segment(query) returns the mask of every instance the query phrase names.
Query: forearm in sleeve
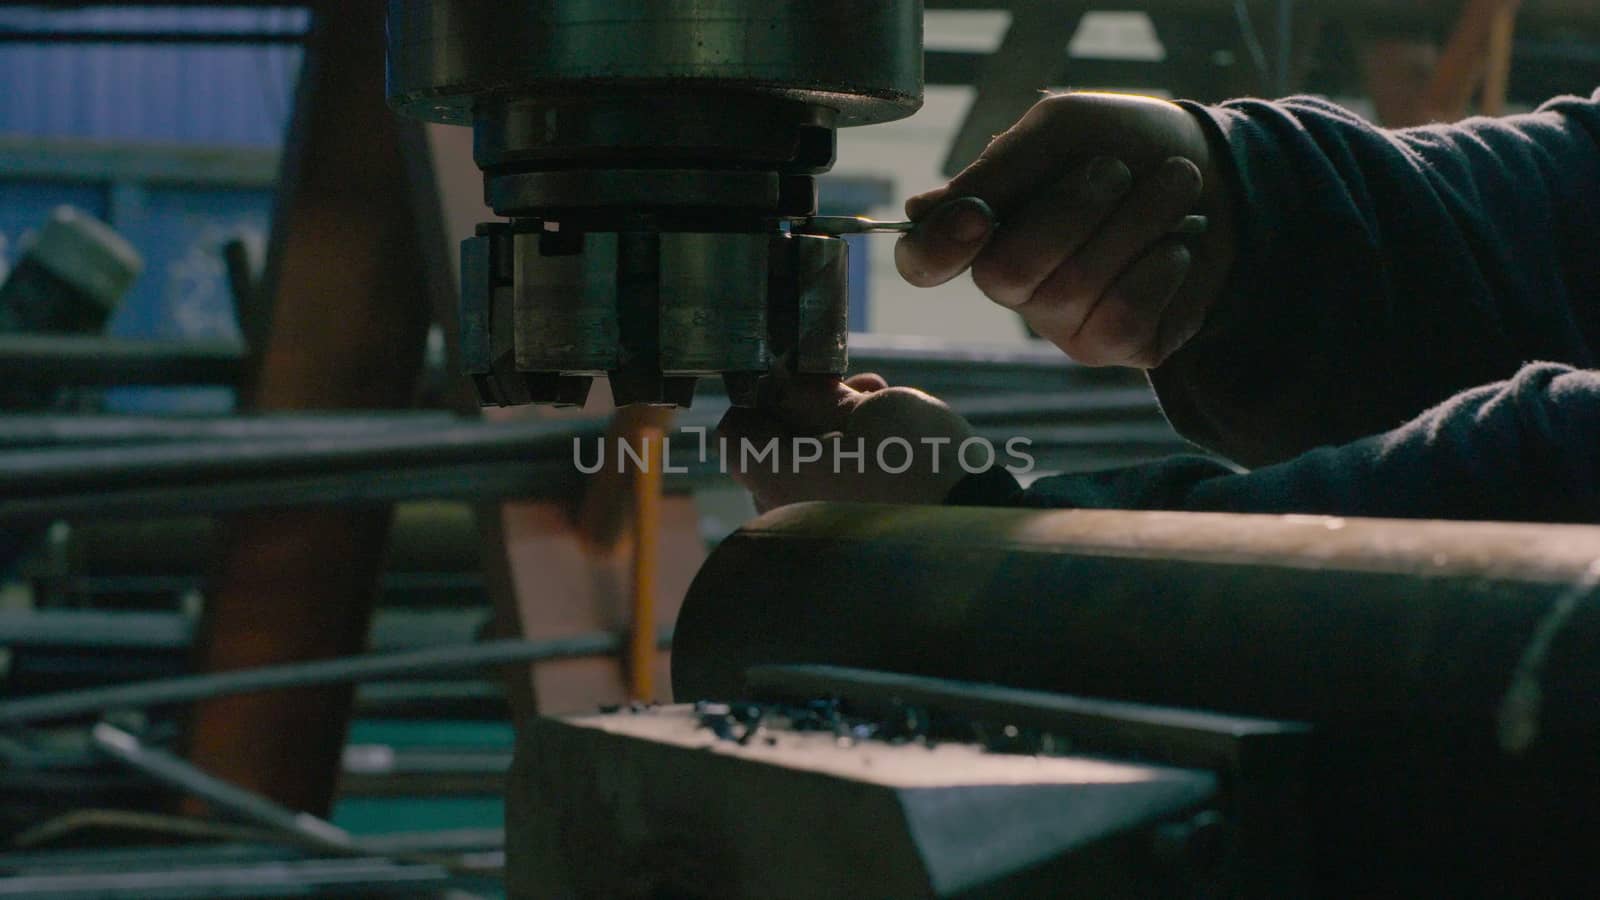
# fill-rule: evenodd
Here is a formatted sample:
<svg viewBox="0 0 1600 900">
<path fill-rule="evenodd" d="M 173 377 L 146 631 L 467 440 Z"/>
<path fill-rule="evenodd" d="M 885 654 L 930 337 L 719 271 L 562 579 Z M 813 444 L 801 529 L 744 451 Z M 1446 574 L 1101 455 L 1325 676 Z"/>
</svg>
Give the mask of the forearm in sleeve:
<svg viewBox="0 0 1600 900">
<path fill-rule="evenodd" d="M 1551 364 L 1534 364 L 1521 369 L 1513 379 L 1464 392 L 1399 428 L 1341 446 L 1320 448 L 1287 462 L 1240 474 L 1210 460 L 1185 458 L 1110 472 L 1042 478 L 1025 490 L 1002 469 L 971 477 L 957 486 L 948 502 L 955 505 L 1059 507 L 1319 514 L 1349 516 L 1600 523 L 1600 373 Z"/>
<path fill-rule="evenodd" d="M 1165 411 L 1181 434 L 1212 450 L 1252 467 L 1282 461 L 1305 451 L 1386 431 L 1462 390 L 1508 378 L 1527 361 L 1540 359 L 1595 368 L 1600 340 L 1600 102 L 1572 98 L 1553 102 L 1534 114 L 1399 131 L 1382 130 L 1327 102 L 1301 98 L 1281 102 L 1241 101 L 1217 107 L 1191 106 L 1231 155 L 1241 210 L 1240 254 L 1231 279 L 1202 333 L 1151 376 Z"/>
</svg>

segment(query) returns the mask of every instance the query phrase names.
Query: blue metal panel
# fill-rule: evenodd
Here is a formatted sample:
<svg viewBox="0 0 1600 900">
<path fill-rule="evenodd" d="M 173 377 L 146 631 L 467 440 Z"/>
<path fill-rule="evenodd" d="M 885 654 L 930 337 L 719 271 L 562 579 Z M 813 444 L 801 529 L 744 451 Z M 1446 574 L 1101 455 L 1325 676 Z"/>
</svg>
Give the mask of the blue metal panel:
<svg viewBox="0 0 1600 900">
<path fill-rule="evenodd" d="M 34 182 L 0 180 L 0 236 L 4 239 L 5 253 L 0 255 L 8 265 L 15 263 L 22 240 L 45 222 L 51 210 L 60 205 L 69 204 L 102 218 L 106 215 L 106 191 L 98 186 L 44 181 Z"/>
<path fill-rule="evenodd" d="M 293 46 L 58 45 L 6 43 L 0 51 L 0 131 L 50 136 L 261 146 L 278 145 L 289 113 L 302 50 Z M 304 31 L 308 14 L 300 9 L 112 8 L 66 10 L 0 9 L 0 27 L 31 30 L 118 31 L 192 30 L 203 31 Z"/>
<path fill-rule="evenodd" d="M 289 45 L 47 44 L 4 43 L 0 53 L 0 133 L 127 143 L 275 147 L 282 144 L 301 61 L 301 48 Z M 150 187 L 108 172 L 105 185 L 0 180 L 0 227 L 15 257 L 17 238 L 40 223 L 51 208 L 67 202 L 106 219 L 139 249 L 147 269 L 109 325 L 112 333 L 130 337 L 206 337 L 238 335 L 220 249 L 227 240 L 241 235 L 264 246 L 273 202 L 271 192 L 257 189 L 191 189 Z M 34 31 L 115 32 L 193 31 L 210 32 L 304 32 L 309 14 L 300 8 L 112 7 L 60 9 L 12 7 L 0 9 L 0 28 Z M 106 400 L 115 409 L 213 411 L 231 406 L 230 390 L 139 389 L 114 391 Z"/>
<path fill-rule="evenodd" d="M 118 230 L 138 248 L 145 258 L 145 272 L 110 325 L 111 333 L 124 336 L 187 337 L 238 337 L 221 249 L 230 240 L 239 236 L 259 247 L 264 246 L 268 232 L 273 199 L 270 192 L 227 190 L 147 189 L 138 197 L 128 197 L 113 215 Z"/>
<path fill-rule="evenodd" d="M 870 288 L 870 238 L 865 235 L 851 235 L 844 237 L 848 244 L 849 309 L 848 314 L 848 328 L 850 332 L 866 332 L 869 328 Z"/>
<path fill-rule="evenodd" d="M 110 323 L 109 331 L 118 336 L 176 338 L 240 337 L 222 254 L 224 244 L 239 237 L 258 249 L 266 246 L 274 197 L 270 191 L 169 189 L 122 188 L 112 218 L 120 232 L 144 254 L 145 271 Z M 109 408 L 126 411 L 221 412 L 232 407 L 232 393 L 224 389 L 140 389 L 117 390 L 106 397 Z"/>
</svg>

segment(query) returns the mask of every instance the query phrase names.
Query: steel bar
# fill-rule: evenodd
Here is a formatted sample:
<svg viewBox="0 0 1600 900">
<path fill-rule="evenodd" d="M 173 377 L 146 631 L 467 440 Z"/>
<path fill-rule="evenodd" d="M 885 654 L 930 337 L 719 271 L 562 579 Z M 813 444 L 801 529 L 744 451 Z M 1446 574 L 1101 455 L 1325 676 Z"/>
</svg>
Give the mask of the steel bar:
<svg viewBox="0 0 1600 900">
<path fill-rule="evenodd" d="M 190 645 L 193 629 L 192 619 L 181 614 L 158 612 L 111 612 L 92 610 L 43 610 L 34 612 L 0 612 L 0 647 L 92 647 L 100 649 L 133 648 L 148 650 L 180 650 Z"/>
<path fill-rule="evenodd" d="M 355 843 L 347 832 L 318 817 L 286 808 L 266 798 L 217 778 L 163 750 L 146 746 L 134 735 L 102 721 L 91 730 L 91 742 L 101 751 L 120 763 L 166 785 L 203 800 L 215 810 L 292 837 L 311 848 L 345 854 L 355 851 Z"/>
<path fill-rule="evenodd" d="M 159 416 L 104 414 L 40 414 L 28 413 L 0 415 L 0 449 L 189 441 L 226 440 L 274 440 L 309 439 L 429 429 L 464 423 L 461 418 L 434 411 L 389 411 L 375 410 L 345 413 L 325 412 L 214 416 L 206 415 Z"/>
<path fill-rule="evenodd" d="M 1070 71 L 1072 84 L 1082 87 L 1165 87 L 1173 83 L 1171 73 L 1163 62 L 1120 59 L 1069 59 L 1063 46 L 1057 75 L 1048 80 L 1048 84 L 1065 84 L 1064 74 Z M 926 79 L 928 84 L 935 86 L 966 86 L 974 84 L 981 76 L 984 63 L 992 54 L 957 50 L 930 50 L 925 53 Z"/>
<path fill-rule="evenodd" d="M 661 550 L 663 482 L 663 444 L 666 434 L 660 426 L 644 425 L 633 434 L 644 462 L 633 478 L 633 531 L 630 633 L 627 663 L 630 696 L 637 701 L 649 702 L 655 698 L 655 674 L 658 644 L 656 640 L 657 598 Z"/>
<path fill-rule="evenodd" d="M 152 488 L 127 487 L 101 492 L 90 486 L 40 497 L 0 501 L 0 524 L 34 525 L 58 519 L 169 516 L 268 509 L 381 505 L 399 501 L 439 498 L 563 497 L 575 490 L 578 478 L 571 464 L 545 465 L 506 461 L 489 463 L 415 467 L 376 466 L 358 471 L 288 477 L 246 477 L 210 484 L 194 485 L 178 484 Z"/>
<path fill-rule="evenodd" d="M 612 633 L 594 633 L 541 641 L 506 639 L 467 645 L 388 654 L 380 654 L 190 676 L 38 696 L 0 703 L 0 726 L 74 718 L 115 710 L 192 702 L 201 699 L 290 688 L 373 681 L 446 671 L 615 654 L 622 647 L 622 639 Z M 662 646 L 670 646 L 671 632 L 662 631 Z"/>
<path fill-rule="evenodd" d="M 1480 885 L 1514 879 L 1596 874 L 1575 864 L 1600 836 L 1593 816 L 1600 794 L 1600 655 L 1600 528 L 1587 527 L 1095 511 L 970 510 L 815 505 L 777 510 L 724 541 L 703 566 L 678 620 L 673 693 L 680 698 L 737 696 L 747 668 L 764 663 L 828 663 L 1310 723 L 1322 734 L 1313 776 L 1321 874 L 1344 895 L 1370 893 L 1376 878 L 1404 885 Z"/>
<path fill-rule="evenodd" d="M 1300 724 L 1049 693 L 826 665 L 773 665 L 753 667 L 746 674 L 749 696 L 800 703 L 821 698 L 837 698 L 858 713 L 886 717 L 904 706 L 938 710 L 959 718 L 1054 733 L 1070 740 L 1077 751 L 1123 756 L 1138 755 L 1148 760 L 1172 765 L 1208 768 L 1235 761 L 1236 744 L 1247 742 L 1287 747 L 1302 744 L 1309 729 Z"/>
<path fill-rule="evenodd" d="M 304 44 L 309 36 L 304 32 L 264 31 L 165 31 L 53 30 L 0 28 L 0 44 L 108 44 L 117 45 L 214 46 L 237 45 L 255 46 Z"/>
<path fill-rule="evenodd" d="M 472 423 L 429 419 L 424 424 L 349 428 L 309 425 L 299 437 L 247 440 L 255 426 L 240 426 L 239 439 L 153 442 L 119 446 L 71 446 L 67 449 L 16 449 L 0 452 L 0 523 L 34 523 L 59 518 L 178 515 L 256 508 L 372 504 L 411 499 L 460 497 L 563 496 L 576 490 L 581 476 L 573 464 L 574 440 L 589 448 L 604 434 L 601 422 Z M 1041 469 L 1066 470 L 1129 463 L 1173 453 L 1194 452 L 1159 417 L 1148 395 L 1121 388 L 1030 399 L 954 395 L 950 403 L 959 412 L 970 413 L 980 434 L 999 447 L 1015 436 L 1030 439 Z M 671 484 L 704 481 L 720 474 L 716 458 L 692 459 L 700 438 L 680 431 L 673 440 Z M 684 415 L 681 426 L 709 429 L 716 423 L 720 403 Z"/>
<path fill-rule="evenodd" d="M 279 155 L 276 148 L 229 147 L 173 145 L 15 134 L 0 136 L 0 181 L 9 183 L 46 180 L 99 186 L 122 181 L 152 185 L 271 190 L 277 183 Z M 153 342 L 160 348 L 180 348 L 197 346 L 189 341 L 164 339 Z M 211 341 L 200 341 L 199 347 L 211 346 Z"/>
<path fill-rule="evenodd" d="M 242 378 L 244 350 L 236 341 L 182 341 L 140 340 L 98 337 L 0 335 L 0 379 L 16 384 L 73 385 L 170 385 L 235 384 Z"/>
<path fill-rule="evenodd" d="M 0 453 L 0 496 L 13 500 L 78 490 L 102 491 L 162 485 L 202 486 L 228 480 L 266 475 L 276 478 L 325 475 L 362 469 L 438 468 L 445 465 L 556 459 L 570 464 L 573 440 L 598 436 L 602 427 L 600 423 L 527 421 L 502 423 L 464 422 L 440 428 L 423 428 L 277 440 L 217 441 L 131 447 L 87 448 L 49 452 L 19 451 Z"/>
<path fill-rule="evenodd" d="M 1329 15 L 1367 18 L 1380 21 L 1408 23 L 1420 21 L 1435 24 L 1449 23 L 1461 6 L 1454 0 L 1319 0 L 1318 7 L 1325 7 Z M 1600 9 L 1587 0 L 1525 0 L 1526 15 L 1537 24 L 1571 26 L 1600 25 Z M 1215 0 L 1147 0 L 1139 7 L 1153 16 L 1175 13 L 1194 14 L 1214 13 L 1218 6 Z M 127 0 L 58 0 L 41 5 L 63 7 L 147 5 L 164 6 L 215 5 L 215 0 L 147 0 L 143 3 L 131 3 Z M 1007 10 L 1016 0 L 923 0 L 927 10 Z M 247 7 L 283 7 L 282 0 L 235 0 L 227 5 Z M 1262 10 L 1269 10 L 1271 0 L 1250 0 L 1254 6 Z"/>
<path fill-rule="evenodd" d="M 1457 0 L 1318 0 L 1317 9 L 1324 17 L 1342 19 L 1353 23 L 1374 22 L 1393 27 L 1426 26 L 1446 26 L 1454 22 L 1462 6 Z M 1530 24 L 1553 28 L 1600 28 L 1600 8 L 1587 0 L 1525 0 L 1522 14 Z M 1147 0 L 1139 8 L 1156 18 L 1171 14 L 1198 15 L 1216 13 L 1220 5 L 1214 0 Z M 1004 10 L 1012 7 L 1016 0 L 925 0 L 925 6 L 929 11 L 956 10 Z M 1276 0 L 1249 0 L 1250 8 L 1265 22 L 1276 8 Z"/>
<path fill-rule="evenodd" d="M 1185 706 L 1318 722 L 1380 715 L 1467 716 L 1494 739 L 1496 709 L 1537 624 L 1556 598 L 1589 583 L 1600 552 L 1600 528 L 1102 511 L 967 510 L 842 504 L 792 507 L 765 515 L 722 543 L 703 568 L 680 620 L 675 684 L 681 697 L 736 695 L 749 665 L 887 652 L 893 669 Z M 1545 727 L 1600 727 L 1600 704 L 1564 704 L 1549 709 Z M 1332 678 L 1313 681 L 1264 678 L 1237 656 L 1243 648 L 1259 656 L 1259 666 L 1318 666 Z M 1585 596 L 1564 640 L 1600 623 L 1600 597 Z M 1307 620 L 1355 630 L 1335 645 Z M 1600 691 L 1599 678 L 1571 683 L 1572 697 Z M 1573 658 L 1573 676 L 1600 661 Z M 1054 602 L 1016 603 L 1030 592 Z M 1206 666 L 1203 683 L 1184 677 Z M 1413 640 L 1428 653 L 1406 652 Z"/>
<path fill-rule="evenodd" d="M 35 900 L 132 900 L 249 898 L 316 895 L 409 896 L 428 895 L 458 880 L 443 865 L 400 863 L 380 858 L 279 860 L 238 864 L 139 868 L 132 866 L 118 870 L 87 873 L 41 872 L 0 879 L 0 897 L 23 897 Z"/>
<path fill-rule="evenodd" d="M 179 612 L 113 611 L 90 609 L 44 609 L 29 611 L 0 612 L 0 647 L 15 648 L 56 647 L 102 650 L 124 648 L 151 651 L 177 651 L 190 647 L 195 632 L 195 617 Z M 384 610 L 375 615 L 370 642 L 373 650 L 394 650 L 466 643 L 474 640 L 488 620 L 486 609 L 450 608 L 431 611 Z M 200 588 L 196 579 L 154 579 L 166 583 L 151 589 L 164 593 L 179 593 Z M 138 587 L 138 579 L 109 579 L 112 594 Z"/>
<path fill-rule="evenodd" d="M 217 416 L 181 416 L 16 414 L 0 416 L 0 451 L 38 448 L 87 447 L 98 445 L 218 441 L 280 441 L 348 438 L 384 434 L 436 434 L 442 428 L 477 423 L 443 413 L 429 411 L 399 412 L 377 410 L 347 413 L 287 413 Z M 996 395 L 959 395 L 950 400 L 954 408 L 976 424 L 1022 420 L 1050 421 L 1134 417 L 1160 420 L 1155 398 L 1147 387 L 1132 385 L 1052 393 L 1015 390 Z M 703 424 L 727 407 L 722 398 L 707 398 L 690 424 Z"/>
<path fill-rule="evenodd" d="M 0 377 L 16 382 L 95 385 L 234 384 L 242 378 L 247 352 L 240 342 L 137 340 L 96 337 L 0 336 Z M 932 339 L 860 334 L 851 336 L 850 353 L 853 371 L 877 371 L 896 376 L 895 383 L 909 383 L 910 376 L 930 374 L 960 385 L 959 377 L 984 372 L 1005 378 L 1036 378 L 1041 385 L 1138 384 L 1143 377 L 1126 370 L 1094 369 L 1073 364 L 1056 349 L 1041 342 L 1033 345 L 980 344 Z M 708 381 L 707 394 L 712 397 L 720 388 Z M 1022 388 L 1025 383 L 1016 382 L 1012 389 Z"/>
<path fill-rule="evenodd" d="M 557 463 L 494 461 L 437 466 L 373 466 L 352 471 L 313 475 L 238 478 L 206 484 L 102 489 L 89 485 L 35 497 L 0 501 L 0 524 L 29 526 L 58 519 L 170 516 L 257 509 L 370 505 L 433 498 L 558 498 L 574 495 L 582 483 L 569 460 Z M 1154 425 L 978 430 L 999 448 L 1013 436 L 1031 436 L 1030 450 L 1040 471 L 1083 471 L 1127 465 L 1196 450 L 1167 429 Z M 668 478 L 668 489 L 676 491 L 721 479 L 716 458 L 689 461 L 676 454 L 695 439 L 674 444 L 673 466 L 688 470 Z"/>
<path fill-rule="evenodd" d="M 55 849 L 0 852 L 0 871 L 11 873 L 116 871 L 132 868 L 180 868 L 202 865 L 265 863 L 283 860 L 296 851 L 279 844 L 242 842 L 162 846 Z M 362 836 L 362 847 L 373 854 L 404 856 L 492 851 L 504 848 L 504 830 L 471 828 L 434 831 L 414 831 Z"/>
</svg>

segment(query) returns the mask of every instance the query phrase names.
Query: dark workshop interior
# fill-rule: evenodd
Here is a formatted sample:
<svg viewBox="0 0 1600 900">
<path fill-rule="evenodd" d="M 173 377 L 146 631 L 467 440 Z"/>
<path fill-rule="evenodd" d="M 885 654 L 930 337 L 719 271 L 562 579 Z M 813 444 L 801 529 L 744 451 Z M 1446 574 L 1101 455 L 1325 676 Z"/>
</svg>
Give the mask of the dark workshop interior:
<svg viewBox="0 0 1600 900">
<path fill-rule="evenodd" d="M 1600 1 L 1575 0 L 319 0 L 310 3 L 169 1 L 0 4 L 0 897 L 84 900 L 319 897 L 540 899 L 1600 897 Z"/>
</svg>

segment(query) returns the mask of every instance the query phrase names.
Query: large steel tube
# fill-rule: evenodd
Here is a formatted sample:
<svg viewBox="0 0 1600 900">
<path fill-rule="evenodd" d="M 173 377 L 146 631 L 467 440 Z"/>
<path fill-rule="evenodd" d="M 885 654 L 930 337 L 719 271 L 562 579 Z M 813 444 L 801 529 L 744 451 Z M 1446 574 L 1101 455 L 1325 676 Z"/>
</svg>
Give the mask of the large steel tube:
<svg viewBox="0 0 1600 900">
<path fill-rule="evenodd" d="M 1325 879 L 1343 888 L 1494 884 L 1515 895 L 1553 873 L 1595 875 L 1578 849 L 1600 835 L 1600 528 L 1081 511 L 980 510 L 810 505 L 779 510 L 747 526 L 716 549 L 689 592 L 676 631 L 674 690 L 678 699 L 737 696 L 746 667 L 775 662 L 831 663 L 1307 722 L 1320 734 L 1313 809 Z"/>
</svg>

